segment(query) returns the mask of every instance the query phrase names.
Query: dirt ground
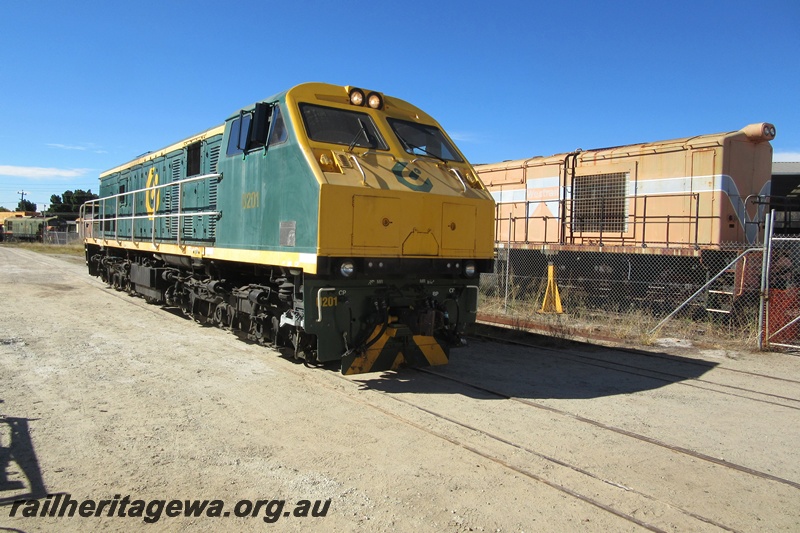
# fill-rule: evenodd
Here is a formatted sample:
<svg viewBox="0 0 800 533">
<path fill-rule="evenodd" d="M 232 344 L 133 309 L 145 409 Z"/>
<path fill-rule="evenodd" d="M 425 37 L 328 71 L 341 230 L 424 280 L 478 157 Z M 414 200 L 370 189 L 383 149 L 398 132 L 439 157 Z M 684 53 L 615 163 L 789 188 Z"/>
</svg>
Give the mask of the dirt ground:
<svg viewBox="0 0 800 533">
<path fill-rule="evenodd" d="M 345 378 L 332 371 L 307 368 L 268 350 L 108 288 L 87 274 L 81 260 L 0 247 L 0 531 L 392 531 L 800 531 L 800 358 L 786 354 L 664 348 L 652 357 L 604 347 L 525 347 L 478 341 L 451 353 L 451 364 L 436 371 L 439 375 L 409 371 Z M 85 506 L 86 516 L 49 513 L 70 499 Z M 201 516 L 185 516 L 186 500 L 212 500 Z"/>
</svg>

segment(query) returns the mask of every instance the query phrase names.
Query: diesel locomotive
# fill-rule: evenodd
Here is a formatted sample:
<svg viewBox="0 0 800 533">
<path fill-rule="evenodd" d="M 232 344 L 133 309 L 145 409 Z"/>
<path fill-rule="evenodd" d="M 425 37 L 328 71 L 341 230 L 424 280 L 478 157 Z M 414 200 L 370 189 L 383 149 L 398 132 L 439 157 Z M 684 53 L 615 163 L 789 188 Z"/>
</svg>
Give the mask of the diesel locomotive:
<svg viewBox="0 0 800 533">
<path fill-rule="evenodd" d="M 435 119 L 401 99 L 356 87 L 307 82 L 235 112 L 221 125 L 112 169 L 100 175 L 100 198 L 83 204 L 81 216 L 87 226 L 85 245 L 87 269 L 117 289 L 142 296 L 150 302 L 175 307 L 199 321 L 228 328 L 258 342 L 283 348 L 308 364 L 340 362 L 344 374 L 447 363 L 450 347 L 459 344 L 465 327 L 476 319 L 479 275 L 492 270 L 494 201 L 472 167 Z"/>
<path fill-rule="evenodd" d="M 535 288 L 547 279 L 549 265 L 553 266 L 561 284 L 579 301 L 610 310 L 613 302 L 639 300 L 645 305 L 669 308 L 679 304 L 762 236 L 765 217 L 778 199 L 771 189 L 772 141 L 777 133 L 774 125 L 765 122 L 748 125 L 740 130 L 653 142 L 573 152 L 476 166 L 476 171 L 496 200 L 495 237 L 500 256 L 505 259 L 508 279 L 513 274 Z M 749 287 L 743 282 L 747 261 L 742 260 L 706 296 L 706 311 L 729 314 L 732 300 L 759 287 Z"/>
<path fill-rule="evenodd" d="M 598 250 L 604 247 L 639 248 L 684 248 L 719 247 L 727 243 L 751 243 L 755 241 L 770 191 L 772 152 L 770 142 L 776 135 L 775 127 L 768 123 L 756 123 L 736 131 L 601 149 L 583 150 L 549 156 L 475 166 L 476 170 L 497 201 L 495 236 L 498 242 L 525 247 L 554 247 L 558 249 L 574 246 Z"/>
<path fill-rule="evenodd" d="M 5 219 L 3 226 L 3 239 L 9 241 L 42 242 L 46 231 L 66 231 L 66 222 L 56 217 L 30 216 L 24 216 L 22 217 L 9 217 Z"/>
</svg>

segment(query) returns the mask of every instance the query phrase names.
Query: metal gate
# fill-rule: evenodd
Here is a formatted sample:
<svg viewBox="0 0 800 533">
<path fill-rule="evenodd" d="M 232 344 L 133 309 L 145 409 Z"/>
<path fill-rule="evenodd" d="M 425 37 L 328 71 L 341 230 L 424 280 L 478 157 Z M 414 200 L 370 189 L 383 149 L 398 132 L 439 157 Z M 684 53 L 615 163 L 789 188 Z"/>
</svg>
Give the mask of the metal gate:
<svg viewBox="0 0 800 533">
<path fill-rule="evenodd" d="M 764 261 L 761 292 L 759 348 L 767 350 L 775 347 L 800 349 L 800 291 L 798 271 L 800 264 L 800 235 L 774 235 L 775 221 L 775 211 L 773 210 L 770 217 L 765 247 L 767 252 Z"/>
</svg>

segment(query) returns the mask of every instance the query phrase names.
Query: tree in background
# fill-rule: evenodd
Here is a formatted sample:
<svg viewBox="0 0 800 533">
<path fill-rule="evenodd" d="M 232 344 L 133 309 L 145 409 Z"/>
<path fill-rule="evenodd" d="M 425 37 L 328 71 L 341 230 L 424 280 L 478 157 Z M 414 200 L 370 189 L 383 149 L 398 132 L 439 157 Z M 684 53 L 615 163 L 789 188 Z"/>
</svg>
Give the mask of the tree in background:
<svg viewBox="0 0 800 533">
<path fill-rule="evenodd" d="M 51 195 L 50 200 L 50 204 L 46 213 L 51 216 L 58 216 L 66 220 L 75 220 L 79 215 L 80 206 L 87 201 L 99 198 L 99 196 L 91 192 L 91 189 L 85 191 L 78 189 L 74 191 L 68 190 L 61 195 Z"/>
<path fill-rule="evenodd" d="M 36 204 L 30 201 L 22 199 L 18 204 L 16 211 L 21 212 L 29 211 L 30 212 L 36 212 Z"/>
</svg>

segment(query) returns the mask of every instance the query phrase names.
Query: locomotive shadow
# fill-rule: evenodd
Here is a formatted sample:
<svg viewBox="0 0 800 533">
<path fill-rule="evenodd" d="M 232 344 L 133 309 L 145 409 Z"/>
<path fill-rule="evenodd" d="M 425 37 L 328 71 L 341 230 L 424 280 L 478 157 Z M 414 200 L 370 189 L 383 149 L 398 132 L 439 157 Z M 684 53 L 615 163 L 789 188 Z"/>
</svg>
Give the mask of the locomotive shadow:
<svg viewBox="0 0 800 533">
<path fill-rule="evenodd" d="M 427 373 L 410 368 L 351 377 L 361 388 L 399 394 L 461 394 L 475 399 L 496 400 L 508 396 L 531 399 L 586 399 L 628 394 L 656 389 L 679 382 L 699 378 L 718 364 L 706 360 L 663 353 L 629 351 L 530 333 L 514 332 L 516 338 L 531 346 L 472 340 L 468 346 L 451 350 L 449 365 L 434 367 Z M 292 349 L 269 346 L 283 359 L 299 366 L 304 362 L 295 358 Z M 310 371 L 339 372 L 338 361 L 314 366 Z M 259 345 L 239 330 L 227 330 L 240 342 Z M 188 321 L 194 320 L 175 307 L 163 306 L 162 309 Z M 199 321 L 201 327 L 217 327 Z"/>
<path fill-rule="evenodd" d="M 449 365 L 430 369 L 434 375 L 409 369 L 356 380 L 364 387 L 389 393 L 444 394 L 460 394 L 476 399 L 497 400 L 506 396 L 530 399 L 587 399 L 629 394 L 657 389 L 680 382 L 698 378 L 712 370 L 718 364 L 704 360 L 661 353 L 640 353 L 570 341 L 567 346 L 557 349 L 533 346 L 501 345 L 493 342 L 473 341 L 469 346 L 452 351 Z"/>
<path fill-rule="evenodd" d="M 47 493 L 38 461 L 30 435 L 28 419 L 12 417 L 0 417 L 0 506 L 7 505 L 18 499 L 37 499 L 45 497 Z M 9 473 L 13 477 L 25 479 L 9 479 Z"/>
<path fill-rule="evenodd" d="M 216 329 L 224 331 L 234 337 L 236 341 L 255 346 L 259 346 L 276 352 L 279 357 L 287 361 L 297 365 L 304 365 L 312 368 L 335 371 L 339 371 L 340 367 L 340 362 L 338 361 L 306 365 L 303 360 L 295 357 L 293 348 L 287 347 L 275 346 L 271 344 L 262 344 L 248 337 L 246 333 L 240 330 L 228 328 L 220 328 L 213 324 L 203 321 L 199 321 L 185 314 L 180 308 L 162 305 L 161 309 L 180 319 L 194 322 L 197 326 L 205 328 Z"/>
</svg>

